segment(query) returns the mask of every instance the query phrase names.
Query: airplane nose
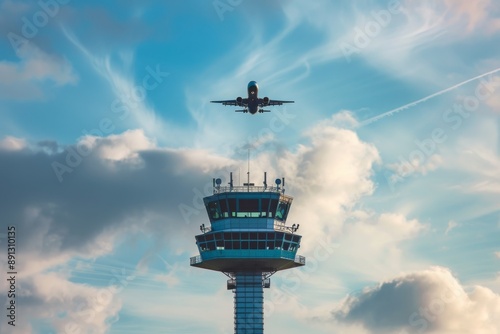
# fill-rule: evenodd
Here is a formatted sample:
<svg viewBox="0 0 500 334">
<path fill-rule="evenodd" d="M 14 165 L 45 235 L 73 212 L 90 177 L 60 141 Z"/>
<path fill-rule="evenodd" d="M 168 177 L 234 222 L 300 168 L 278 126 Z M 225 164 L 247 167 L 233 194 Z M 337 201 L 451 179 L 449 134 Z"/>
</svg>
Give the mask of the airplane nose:
<svg viewBox="0 0 500 334">
<path fill-rule="evenodd" d="M 255 81 L 250 81 L 248 85 L 248 88 L 254 87 L 258 87 L 257 84 L 257 82 Z"/>
</svg>

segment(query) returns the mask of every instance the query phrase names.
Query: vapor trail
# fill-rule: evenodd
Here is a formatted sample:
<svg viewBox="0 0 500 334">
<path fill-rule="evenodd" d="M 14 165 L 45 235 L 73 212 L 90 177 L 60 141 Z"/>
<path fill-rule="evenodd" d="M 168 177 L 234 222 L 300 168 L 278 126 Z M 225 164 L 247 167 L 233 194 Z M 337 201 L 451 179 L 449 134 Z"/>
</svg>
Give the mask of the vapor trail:
<svg viewBox="0 0 500 334">
<path fill-rule="evenodd" d="M 473 81 L 500 71 L 500 67 L 493 70 L 477 76 L 464 81 L 442 90 L 432 94 L 425 97 L 402 106 L 391 110 L 376 116 L 363 121 L 360 124 L 360 126 L 364 126 L 370 124 L 379 120 L 385 117 L 390 116 L 400 111 L 405 110 L 416 105 L 426 101 L 430 99 L 448 92 L 453 90 L 466 84 Z"/>
</svg>

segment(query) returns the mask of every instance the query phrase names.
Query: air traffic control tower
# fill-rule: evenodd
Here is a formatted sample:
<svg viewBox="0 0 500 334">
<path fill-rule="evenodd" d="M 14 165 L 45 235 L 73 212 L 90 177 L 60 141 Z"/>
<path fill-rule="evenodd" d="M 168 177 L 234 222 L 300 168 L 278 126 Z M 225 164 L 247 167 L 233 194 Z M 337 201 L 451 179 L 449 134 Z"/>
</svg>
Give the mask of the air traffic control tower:
<svg viewBox="0 0 500 334">
<path fill-rule="evenodd" d="M 246 183 L 242 186 L 234 186 L 231 172 L 229 186 L 221 186 L 221 179 L 213 179 L 213 195 L 203 198 L 210 221 L 211 226 L 200 225 L 201 234 L 195 236 L 200 255 L 190 258 L 191 266 L 218 271 L 228 276 L 227 289 L 234 292 L 234 326 L 235 334 L 264 334 L 263 311 L 263 288 L 270 288 L 270 278 L 275 272 L 305 265 L 305 257 L 296 255 L 302 237 L 295 233 L 299 228 L 299 224 L 287 225 L 286 220 L 292 201 L 292 197 L 285 195 L 284 179 L 276 179 L 275 185 L 268 187 L 265 172 L 263 186 L 256 186 L 252 183 Z"/>
</svg>

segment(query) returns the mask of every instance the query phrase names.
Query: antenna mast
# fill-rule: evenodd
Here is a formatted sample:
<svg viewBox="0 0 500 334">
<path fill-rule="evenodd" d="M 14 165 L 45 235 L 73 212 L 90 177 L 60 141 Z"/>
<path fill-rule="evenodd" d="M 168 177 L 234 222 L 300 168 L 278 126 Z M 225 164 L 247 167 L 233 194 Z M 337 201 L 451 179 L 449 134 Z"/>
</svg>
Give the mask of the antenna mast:
<svg viewBox="0 0 500 334">
<path fill-rule="evenodd" d="M 247 188 L 249 192 L 250 182 L 250 146 L 248 147 L 247 164 Z"/>
</svg>

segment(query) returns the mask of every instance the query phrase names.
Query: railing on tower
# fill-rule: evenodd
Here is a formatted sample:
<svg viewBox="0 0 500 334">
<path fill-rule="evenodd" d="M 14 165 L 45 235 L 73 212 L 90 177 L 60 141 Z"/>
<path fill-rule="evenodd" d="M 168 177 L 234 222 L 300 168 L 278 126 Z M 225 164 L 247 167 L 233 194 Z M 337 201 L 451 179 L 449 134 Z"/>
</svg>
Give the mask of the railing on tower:
<svg viewBox="0 0 500 334">
<path fill-rule="evenodd" d="M 234 186 L 232 172 L 230 172 L 230 181 L 227 186 L 221 186 L 222 182 L 221 178 L 213 179 L 213 194 L 223 193 L 230 192 L 266 192 L 285 193 L 285 178 L 279 179 L 278 177 L 275 181 L 275 186 L 267 186 L 267 172 L 264 172 L 264 177 L 263 186 L 255 186 L 254 183 L 247 182 L 242 185 Z"/>
<path fill-rule="evenodd" d="M 213 193 L 215 194 L 219 193 L 232 192 L 271 192 L 282 193 L 282 189 L 277 187 L 254 186 L 248 186 L 244 185 L 242 186 L 224 186 L 214 187 Z"/>
</svg>

